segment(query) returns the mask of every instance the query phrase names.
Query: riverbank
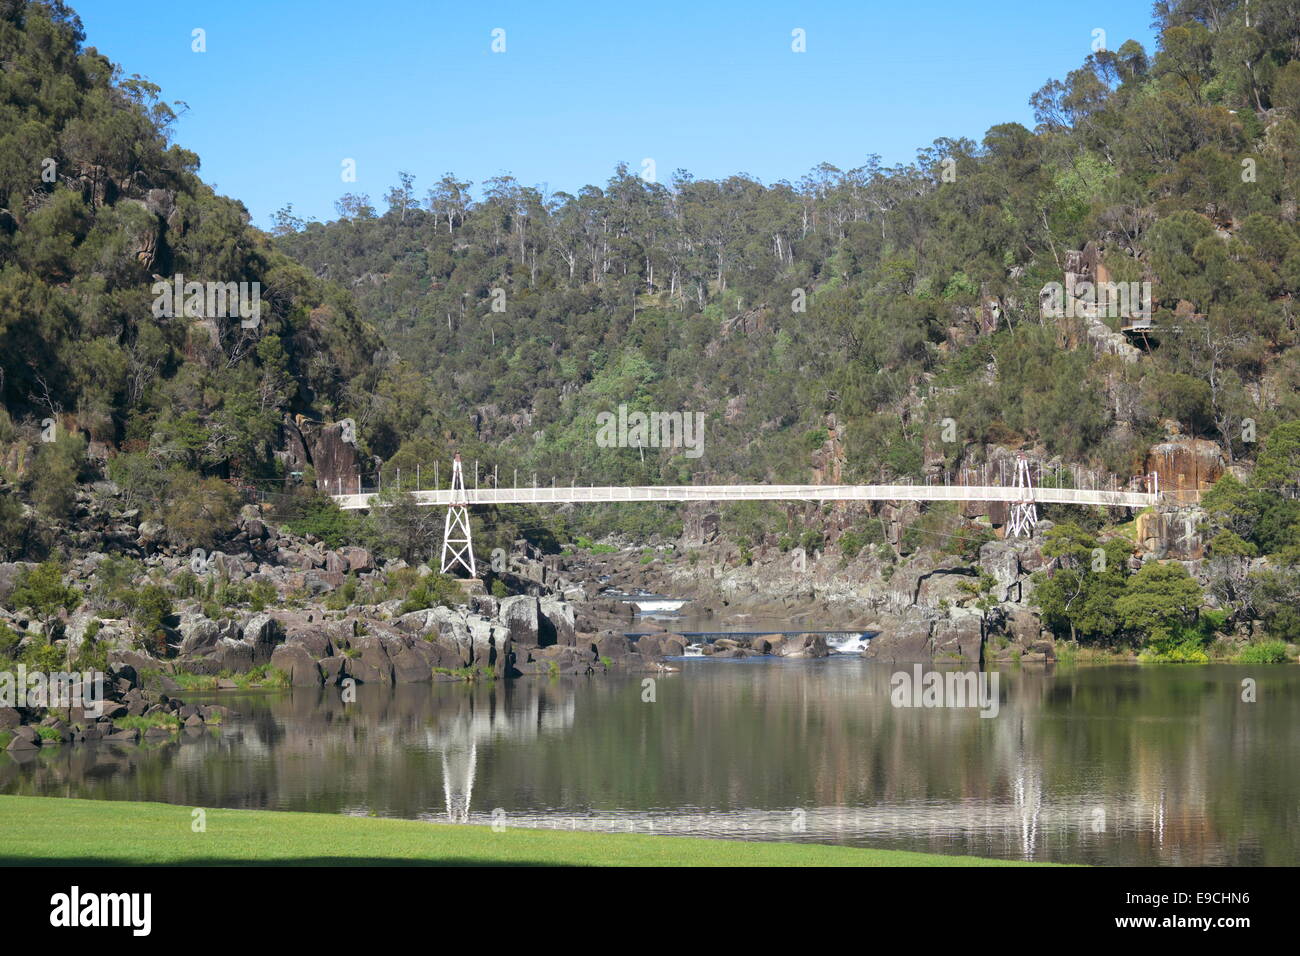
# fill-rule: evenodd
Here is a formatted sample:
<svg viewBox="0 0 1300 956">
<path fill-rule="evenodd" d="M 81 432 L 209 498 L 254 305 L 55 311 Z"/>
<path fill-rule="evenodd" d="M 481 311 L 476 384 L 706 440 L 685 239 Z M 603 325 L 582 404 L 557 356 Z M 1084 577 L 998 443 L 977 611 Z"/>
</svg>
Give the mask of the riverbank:
<svg viewBox="0 0 1300 956">
<path fill-rule="evenodd" d="M 0 796 L 0 865 L 229 865 L 252 863 L 281 866 L 350 865 L 787 866 L 1005 866 L 1017 863 L 979 858 L 810 844 L 741 842 L 725 840 L 507 828 L 499 833 L 490 828 L 313 813 L 212 809 L 204 810 L 206 832 L 193 833 L 193 808 L 168 804 L 45 797 Z"/>
</svg>

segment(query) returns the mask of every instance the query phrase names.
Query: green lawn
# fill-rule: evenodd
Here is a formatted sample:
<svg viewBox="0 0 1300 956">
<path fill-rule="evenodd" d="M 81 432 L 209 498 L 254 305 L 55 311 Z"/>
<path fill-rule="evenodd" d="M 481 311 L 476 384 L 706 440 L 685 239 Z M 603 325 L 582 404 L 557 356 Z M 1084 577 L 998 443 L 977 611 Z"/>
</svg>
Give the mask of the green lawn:
<svg viewBox="0 0 1300 956">
<path fill-rule="evenodd" d="M 516 829 L 493 832 L 492 828 L 312 813 L 206 809 L 206 833 L 191 832 L 192 808 L 167 804 L 0 795 L 0 865 L 178 865 L 219 865 L 249 862 L 278 865 L 532 865 L 806 866 L 968 866 L 1015 865 L 977 858 L 806 844 L 781 844 L 638 835 Z"/>
</svg>

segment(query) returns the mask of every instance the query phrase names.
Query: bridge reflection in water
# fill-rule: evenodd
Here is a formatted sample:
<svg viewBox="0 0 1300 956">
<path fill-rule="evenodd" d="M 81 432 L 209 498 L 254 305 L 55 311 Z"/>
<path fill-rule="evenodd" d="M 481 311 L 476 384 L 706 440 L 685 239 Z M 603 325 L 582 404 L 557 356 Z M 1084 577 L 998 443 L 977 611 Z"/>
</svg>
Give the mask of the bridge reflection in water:
<svg viewBox="0 0 1300 956">
<path fill-rule="evenodd" d="M 179 805 L 312 811 L 488 824 L 833 843 L 1064 862 L 1115 864 L 1293 864 L 1300 859 L 1300 830 L 1293 823 L 1300 797 L 1300 675 L 1294 667 L 1269 670 L 1267 707 L 1240 702 L 1240 680 L 1259 671 L 1230 665 L 1177 668 L 1099 667 L 1009 668 L 1001 672 L 1002 706 L 991 720 L 962 708 L 894 708 L 889 700 L 892 666 L 843 655 L 810 661 L 686 662 L 679 673 L 358 688 L 357 702 L 344 705 L 335 688 L 219 696 L 243 715 L 211 730 L 160 745 L 69 747 L 20 761 L 0 754 L 0 792 L 161 801 Z M 646 700 L 644 680 L 654 680 L 653 703 Z"/>
</svg>

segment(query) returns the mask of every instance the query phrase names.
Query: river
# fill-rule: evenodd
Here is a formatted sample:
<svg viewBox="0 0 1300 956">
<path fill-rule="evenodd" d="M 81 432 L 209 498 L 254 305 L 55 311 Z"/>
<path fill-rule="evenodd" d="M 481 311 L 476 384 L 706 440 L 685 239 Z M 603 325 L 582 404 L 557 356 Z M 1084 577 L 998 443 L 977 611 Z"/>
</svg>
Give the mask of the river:
<svg viewBox="0 0 1300 956">
<path fill-rule="evenodd" d="M 343 703 L 338 689 L 187 695 L 187 700 L 218 699 L 242 713 L 224 725 L 158 745 L 46 747 L 24 762 L 0 753 L 0 792 L 166 802 L 190 806 L 252 808 L 768 840 L 794 840 L 1088 864 L 1297 864 L 1300 853 L 1300 668 L 1279 666 L 1027 666 L 999 671 L 999 712 L 984 719 L 973 709 L 894 707 L 890 699 L 891 665 L 840 655 L 813 661 L 687 659 L 652 681 L 626 676 L 358 688 L 356 703 Z M 1242 701 L 1242 679 L 1257 680 L 1257 703 Z"/>
</svg>

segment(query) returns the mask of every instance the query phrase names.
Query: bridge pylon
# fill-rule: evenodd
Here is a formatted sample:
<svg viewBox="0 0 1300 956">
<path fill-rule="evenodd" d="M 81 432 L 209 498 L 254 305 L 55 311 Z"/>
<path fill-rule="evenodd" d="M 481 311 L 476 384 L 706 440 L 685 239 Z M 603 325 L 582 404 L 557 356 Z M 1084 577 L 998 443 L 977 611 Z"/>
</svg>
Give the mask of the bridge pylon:
<svg viewBox="0 0 1300 956">
<path fill-rule="evenodd" d="M 476 577 L 476 565 L 472 547 L 472 535 L 469 519 L 467 498 L 460 455 L 456 454 L 453 462 L 450 500 L 444 526 L 444 538 L 441 556 L 441 573 L 446 574 L 457 564 L 465 568 L 471 577 Z"/>
<path fill-rule="evenodd" d="M 1019 454 L 1014 487 L 1017 493 L 1010 505 L 1007 529 L 1007 537 L 1031 537 L 1038 520 L 1033 494 L 1032 478 L 1029 463 L 1024 455 Z"/>
</svg>

